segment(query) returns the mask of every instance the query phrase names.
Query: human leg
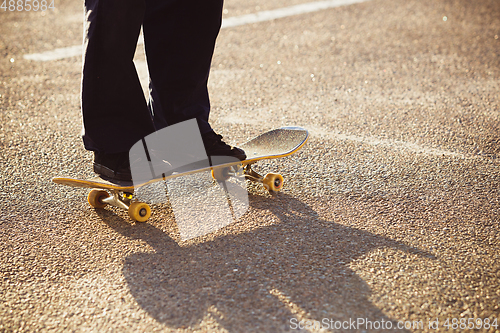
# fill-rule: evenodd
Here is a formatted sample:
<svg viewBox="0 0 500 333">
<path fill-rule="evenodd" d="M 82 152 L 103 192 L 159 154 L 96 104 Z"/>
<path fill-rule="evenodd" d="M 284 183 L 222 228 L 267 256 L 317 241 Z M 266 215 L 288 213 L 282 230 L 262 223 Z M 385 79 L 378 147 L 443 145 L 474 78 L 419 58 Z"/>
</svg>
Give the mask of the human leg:
<svg viewBox="0 0 500 333">
<path fill-rule="evenodd" d="M 144 31 L 146 55 L 150 73 L 152 96 L 150 103 L 155 124 L 157 129 L 189 119 L 196 118 L 200 126 L 201 134 L 211 131 L 208 121 L 210 106 L 207 85 L 211 62 L 217 36 L 220 28 L 222 12 L 222 0 L 146 0 L 147 6 L 144 23 Z"/>
<path fill-rule="evenodd" d="M 85 0 L 86 12 L 85 47 L 82 86 L 82 111 L 84 131 L 83 139 L 86 149 L 102 153 L 110 154 L 127 152 L 133 144 L 155 130 L 133 61 L 140 29 L 143 21 L 145 8 L 144 0 Z"/>
<path fill-rule="evenodd" d="M 228 145 L 222 141 L 222 137 L 214 133 L 209 123 L 210 104 L 207 83 L 216 40 L 221 27 L 223 0 L 146 0 L 147 7 L 143 27 L 144 31 L 146 55 L 150 74 L 150 107 L 154 122 L 157 130 L 196 117 L 208 155 L 230 155 L 243 160 L 246 156 L 242 150 Z"/>
</svg>

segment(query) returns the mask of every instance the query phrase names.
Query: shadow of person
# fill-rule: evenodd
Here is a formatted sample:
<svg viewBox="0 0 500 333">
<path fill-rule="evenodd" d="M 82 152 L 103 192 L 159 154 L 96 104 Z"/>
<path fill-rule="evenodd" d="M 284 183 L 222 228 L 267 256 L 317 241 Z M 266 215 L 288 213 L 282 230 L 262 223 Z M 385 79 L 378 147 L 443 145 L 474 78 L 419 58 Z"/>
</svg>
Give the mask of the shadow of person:
<svg viewBox="0 0 500 333">
<path fill-rule="evenodd" d="M 372 322 L 390 322 L 394 329 L 397 323 L 383 313 L 369 301 L 370 287 L 348 266 L 351 262 L 377 248 L 387 247 L 428 256 L 425 252 L 407 246 L 391 239 L 322 219 L 309 206 L 281 192 L 274 200 L 266 200 L 257 196 L 250 196 L 251 209 L 257 212 L 271 211 L 280 221 L 271 225 L 259 227 L 247 232 L 220 236 L 211 241 L 189 246 L 180 246 L 160 230 L 149 224 L 136 224 L 108 222 L 103 218 L 104 222 L 121 234 L 130 238 L 144 240 L 155 249 L 155 253 L 135 253 L 128 256 L 124 263 L 123 270 L 130 292 L 141 307 L 159 322 L 173 328 L 196 328 L 203 321 L 221 326 L 230 332 L 284 332 L 310 324 L 328 331 L 340 323 L 350 330 L 354 328 L 352 323 L 360 318 Z M 355 327 L 362 330 L 365 326 Z"/>
</svg>

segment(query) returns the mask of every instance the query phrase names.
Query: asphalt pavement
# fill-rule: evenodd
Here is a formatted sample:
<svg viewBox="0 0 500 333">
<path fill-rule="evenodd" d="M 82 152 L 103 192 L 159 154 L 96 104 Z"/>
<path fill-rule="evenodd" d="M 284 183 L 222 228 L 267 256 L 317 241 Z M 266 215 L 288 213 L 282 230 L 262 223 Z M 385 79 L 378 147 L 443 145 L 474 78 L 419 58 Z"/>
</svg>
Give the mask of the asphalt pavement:
<svg viewBox="0 0 500 333">
<path fill-rule="evenodd" d="M 0 10 L 0 294 L 0 332 L 296 332 L 400 332 L 477 331 L 500 332 L 500 2 L 496 0 L 376 0 L 331 7 L 263 21 L 224 27 L 219 35 L 209 83 L 212 105 L 211 124 L 229 142 L 239 144 L 269 129 L 295 125 L 307 128 L 312 136 L 304 148 L 293 156 L 258 164 L 257 171 L 281 173 L 285 179 L 284 191 L 272 196 L 259 185 L 248 183 L 249 209 L 240 219 L 216 232 L 183 242 L 170 205 L 153 204 L 153 216 L 145 223 L 132 223 L 125 212 L 116 208 L 92 209 L 86 202 L 87 190 L 54 185 L 50 178 L 65 175 L 85 177 L 92 175 L 92 154 L 84 150 L 81 141 L 80 99 L 81 55 L 46 61 L 28 60 L 26 56 L 82 44 L 83 3 L 76 0 L 55 0 L 54 9 L 27 11 Z M 305 1 L 227 0 L 224 19 L 279 10 Z M 139 44 L 135 60 L 144 85 L 148 81 L 143 49 Z"/>
</svg>

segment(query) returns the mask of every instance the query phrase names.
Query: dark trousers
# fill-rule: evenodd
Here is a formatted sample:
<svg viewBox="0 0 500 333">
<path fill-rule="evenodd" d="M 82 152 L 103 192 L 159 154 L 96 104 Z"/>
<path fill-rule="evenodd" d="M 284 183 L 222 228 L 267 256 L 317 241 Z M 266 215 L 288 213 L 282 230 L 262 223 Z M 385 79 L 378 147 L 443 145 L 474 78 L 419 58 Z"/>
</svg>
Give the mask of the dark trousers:
<svg viewBox="0 0 500 333">
<path fill-rule="evenodd" d="M 85 0 L 86 14 L 85 45 L 82 90 L 83 140 L 86 149 L 106 153 L 115 153 L 128 151 L 133 144 L 145 136 L 166 126 L 196 117 L 202 134 L 212 130 L 208 122 L 210 105 L 207 87 L 207 82 L 216 39 L 220 29 L 222 12 L 223 0 Z M 146 55 L 150 78 L 150 99 L 146 101 L 133 61 L 141 25 L 143 29 Z"/>
</svg>

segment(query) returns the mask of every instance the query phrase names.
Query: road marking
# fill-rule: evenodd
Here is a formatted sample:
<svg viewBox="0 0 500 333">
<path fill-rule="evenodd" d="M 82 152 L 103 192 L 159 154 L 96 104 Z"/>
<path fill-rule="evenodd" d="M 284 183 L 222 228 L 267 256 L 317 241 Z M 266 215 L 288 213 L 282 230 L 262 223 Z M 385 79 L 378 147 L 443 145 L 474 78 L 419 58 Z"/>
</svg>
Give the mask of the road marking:
<svg viewBox="0 0 500 333">
<path fill-rule="evenodd" d="M 274 10 L 263 11 L 252 14 L 226 18 L 222 23 L 222 28 L 227 28 L 262 22 L 302 14 L 314 12 L 336 7 L 344 6 L 364 2 L 370 0 L 325 0 L 276 9 Z M 39 53 L 27 54 L 22 57 L 25 59 L 35 61 L 49 61 L 63 59 L 82 55 L 83 51 L 82 45 L 70 46 L 72 47 L 59 48 L 49 51 Z M 138 45 L 143 44 L 144 42 L 142 35 L 138 39 Z"/>
<path fill-rule="evenodd" d="M 445 156 L 454 158 L 467 159 L 479 159 L 484 157 L 464 153 L 456 152 L 420 145 L 416 143 L 387 139 L 379 138 L 371 136 L 360 136 L 340 133 L 336 133 L 329 129 L 318 126 L 308 124 L 306 126 L 312 137 L 330 139 L 340 141 L 350 141 L 373 146 L 385 147 L 395 150 L 405 150 L 430 156 L 437 156 L 441 157 Z M 226 123 L 235 124 L 247 124 L 254 125 L 261 124 L 263 120 L 268 120 L 258 112 L 256 118 L 260 121 L 256 121 L 252 118 L 245 118 L 234 114 L 226 115 L 219 120 Z"/>
<path fill-rule="evenodd" d="M 69 47 L 62 48 L 58 48 L 53 50 L 40 53 L 27 54 L 22 57 L 27 60 L 40 61 L 49 61 L 62 59 L 77 56 L 81 56 L 83 52 L 83 45 L 77 45 Z"/>
<path fill-rule="evenodd" d="M 365 144 L 390 148 L 396 150 L 408 150 L 417 153 L 421 153 L 425 155 L 438 156 L 445 156 L 463 159 L 478 158 L 475 156 L 465 154 L 420 145 L 415 143 L 374 137 L 365 137 L 339 133 L 333 133 L 332 131 L 324 129 L 318 126 L 308 125 L 308 129 L 312 136 L 328 138 L 341 141 L 352 141 Z"/>
<path fill-rule="evenodd" d="M 325 1 L 321 1 L 301 4 L 297 5 L 273 10 L 257 12 L 257 13 L 228 18 L 223 20 L 222 24 L 222 28 L 226 28 L 261 22 L 302 14 L 314 12 L 331 8 L 349 5 L 364 2 L 369 0 L 327 0 Z"/>
</svg>

